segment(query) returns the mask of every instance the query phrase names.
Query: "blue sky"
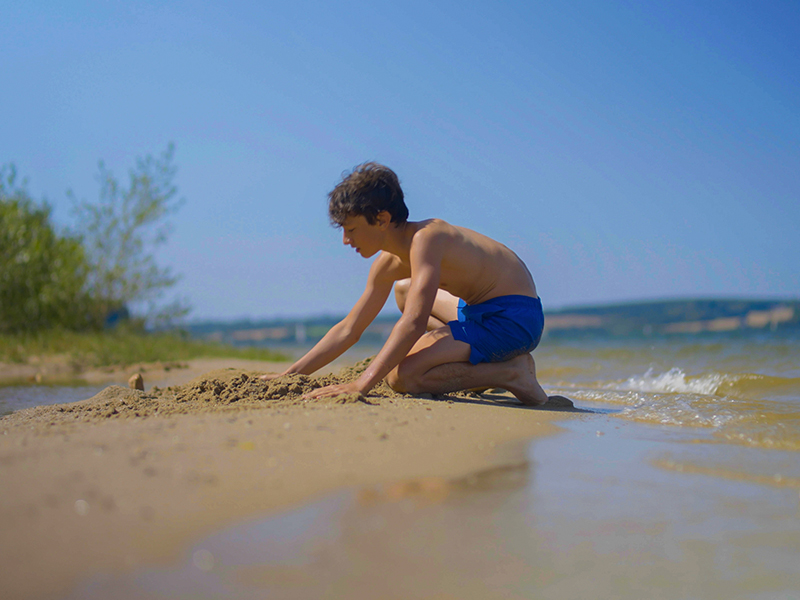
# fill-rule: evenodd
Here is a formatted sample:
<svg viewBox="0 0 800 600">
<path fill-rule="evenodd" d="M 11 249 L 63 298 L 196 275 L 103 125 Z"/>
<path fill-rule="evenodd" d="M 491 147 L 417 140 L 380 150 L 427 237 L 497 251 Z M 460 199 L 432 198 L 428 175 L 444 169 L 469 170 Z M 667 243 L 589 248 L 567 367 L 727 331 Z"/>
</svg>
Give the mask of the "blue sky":
<svg viewBox="0 0 800 600">
<path fill-rule="evenodd" d="M 327 224 L 326 195 L 344 171 L 368 159 L 386 163 L 400 175 L 413 220 L 435 216 L 486 233 L 512 247 L 529 265 L 546 307 L 690 296 L 800 298 L 800 47 L 800 5 L 796 2 L 279 2 L 0 2 L 0 164 L 14 162 L 35 197 L 49 200 L 60 223 L 69 224 L 68 188 L 82 198 L 96 199 L 98 159 L 123 177 L 138 156 L 159 153 L 175 142 L 178 185 L 186 203 L 174 217 L 174 233 L 158 260 L 184 275 L 175 292 L 191 301 L 194 319 L 345 313 L 361 293 L 369 263 L 341 244 L 341 233 Z"/>
</svg>

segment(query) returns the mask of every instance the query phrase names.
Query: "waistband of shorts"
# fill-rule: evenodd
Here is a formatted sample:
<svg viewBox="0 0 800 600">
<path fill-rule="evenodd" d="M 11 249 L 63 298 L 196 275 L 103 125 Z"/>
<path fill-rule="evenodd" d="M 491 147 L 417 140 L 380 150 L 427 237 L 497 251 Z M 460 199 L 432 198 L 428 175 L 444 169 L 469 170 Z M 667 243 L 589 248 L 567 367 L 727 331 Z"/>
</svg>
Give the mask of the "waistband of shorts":
<svg viewBox="0 0 800 600">
<path fill-rule="evenodd" d="M 496 304 L 501 304 L 504 306 L 529 306 L 532 304 L 541 304 L 541 298 L 522 295 L 505 295 L 493 298 L 474 305 L 466 304 L 464 306 L 480 306 Z"/>
</svg>

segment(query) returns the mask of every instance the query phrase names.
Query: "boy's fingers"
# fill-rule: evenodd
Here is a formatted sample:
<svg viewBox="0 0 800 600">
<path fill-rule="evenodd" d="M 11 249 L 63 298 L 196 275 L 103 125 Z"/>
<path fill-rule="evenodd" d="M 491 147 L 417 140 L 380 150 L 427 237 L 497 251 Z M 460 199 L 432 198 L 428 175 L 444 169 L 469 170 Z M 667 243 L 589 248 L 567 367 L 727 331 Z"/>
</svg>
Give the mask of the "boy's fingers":
<svg viewBox="0 0 800 600">
<path fill-rule="evenodd" d="M 301 399 L 313 399 L 342 394 L 346 391 L 343 385 L 336 385 L 334 386 L 328 386 L 316 389 L 304 395 Z"/>
</svg>

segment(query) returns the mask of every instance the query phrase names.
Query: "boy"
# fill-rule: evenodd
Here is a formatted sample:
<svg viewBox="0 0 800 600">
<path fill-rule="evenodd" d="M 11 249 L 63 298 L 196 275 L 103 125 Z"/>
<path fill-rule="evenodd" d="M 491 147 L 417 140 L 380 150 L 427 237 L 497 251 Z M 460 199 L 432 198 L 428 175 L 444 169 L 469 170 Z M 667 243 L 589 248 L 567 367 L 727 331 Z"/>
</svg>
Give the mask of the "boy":
<svg viewBox="0 0 800 600">
<path fill-rule="evenodd" d="M 525 264 L 507 247 L 481 234 L 437 219 L 416 222 L 407 222 L 408 212 L 397 176 L 391 169 L 376 163 L 365 163 L 352 170 L 329 195 L 330 221 L 343 229 L 343 241 L 366 259 L 379 254 L 371 267 L 365 291 L 347 316 L 324 336 L 310 351 L 284 372 L 310 374 L 334 360 L 355 343 L 381 310 L 394 286 L 396 299 L 402 314 L 380 352 L 356 381 L 317 389 L 307 395 L 308 399 L 357 392 L 365 395 L 384 378 L 395 391 L 410 393 L 445 393 L 479 387 L 499 387 L 508 390 L 526 405 L 541 405 L 549 399 L 536 378 L 534 361 L 530 354 L 541 338 L 544 321 L 534 282 Z"/>
</svg>

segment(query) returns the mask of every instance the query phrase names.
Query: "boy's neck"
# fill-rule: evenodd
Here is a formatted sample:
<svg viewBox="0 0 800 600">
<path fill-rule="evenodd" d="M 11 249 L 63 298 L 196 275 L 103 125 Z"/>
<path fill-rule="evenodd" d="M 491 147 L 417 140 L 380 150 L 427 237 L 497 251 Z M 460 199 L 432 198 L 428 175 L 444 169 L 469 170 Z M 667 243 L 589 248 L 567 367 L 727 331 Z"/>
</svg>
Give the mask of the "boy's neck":
<svg viewBox="0 0 800 600">
<path fill-rule="evenodd" d="M 393 224 L 387 229 L 385 238 L 382 246 L 382 250 L 394 255 L 401 259 L 404 263 L 410 261 L 410 248 L 413 236 L 417 230 L 419 224 L 416 222 L 406 222 L 399 224 Z"/>
</svg>

